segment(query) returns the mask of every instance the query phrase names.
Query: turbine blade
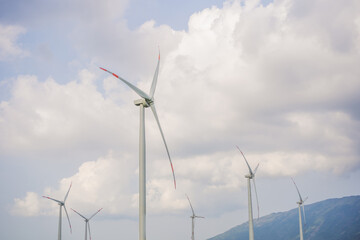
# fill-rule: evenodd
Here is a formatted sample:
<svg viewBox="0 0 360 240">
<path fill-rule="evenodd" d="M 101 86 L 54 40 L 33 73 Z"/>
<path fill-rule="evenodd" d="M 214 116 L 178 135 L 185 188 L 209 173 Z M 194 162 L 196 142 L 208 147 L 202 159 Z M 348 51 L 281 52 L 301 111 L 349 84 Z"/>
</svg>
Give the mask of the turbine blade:
<svg viewBox="0 0 360 240">
<path fill-rule="evenodd" d="M 245 156 L 238 146 L 236 146 L 242 155 L 245 160 L 246 163 L 249 169 L 250 176 L 251 175 L 253 175 L 253 173 L 249 164 L 248 163 L 248 162 Z"/>
<path fill-rule="evenodd" d="M 186 196 L 189 202 L 193 215 L 193 217 L 196 217 L 194 211 L 193 207 L 192 206 L 191 202 L 187 194 L 186 195 Z"/>
<path fill-rule="evenodd" d="M 303 203 L 309 198 L 307 197 L 305 197 L 303 201 Z"/>
<path fill-rule="evenodd" d="M 306 218 L 304 206 L 303 204 L 302 207 L 304 218 L 304 223 L 306 226 Z"/>
<path fill-rule="evenodd" d="M 41 197 L 46 198 L 54 201 L 60 204 L 62 204 L 64 203 L 60 201 L 46 196 L 43 196 Z"/>
<path fill-rule="evenodd" d="M 88 222 L 87 221 L 89 234 L 90 240 L 91 240 L 91 234 L 90 227 L 90 223 Z"/>
<path fill-rule="evenodd" d="M 71 208 L 71 210 L 72 210 L 80 216 L 86 220 L 88 219 L 81 214 L 75 210 Z"/>
<path fill-rule="evenodd" d="M 91 216 L 88 220 L 92 219 L 96 214 L 100 212 L 103 208 L 100 209 Z"/>
<path fill-rule="evenodd" d="M 70 221 L 67 210 L 64 204 L 64 209 L 69 223 L 70 231 L 72 234 L 72 229 Z"/>
<path fill-rule="evenodd" d="M 253 179 L 253 183 L 256 196 L 257 207 L 258 215 L 258 220 L 259 218 L 259 205 L 257 192 L 255 180 L 255 176 Z"/>
<path fill-rule="evenodd" d="M 291 177 L 292 180 L 297 190 L 300 200 L 301 204 L 303 201 L 301 195 L 297 186 L 293 178 Z"/>
<path fill-rule="evenodd" d="M 171 159 L 167 145 L 162 129 L 157 115 L 156 109 L 154 104 L 153 102 L 150 106 L 155 118 L 157 123 L 163 140 L 167 153 L 171 167 L 173 176 L 174 186 L 176 190 L 176 181 L 174 171 L 173 165 Z"/>
<path fill-rule="evenodd" d="M 101 67 L 100 68 L 100 69 L 107 72 L 111 74 L 115 77 L 122 81 L 127 85 L 141 97 L 145 99 L 152 99 L 147 94 L 129 82 L 115 74 Z"/>
<path fill-rule="evenodd" d="M 72 183 L 71 183 L 66 195 L 64 199 L 64 204 L 68 196 L 70 190 L 72 186 Z"/>
<path fill-rule="evenodd" d="M 254 170 L 253 174 L 255 175 L 259 166 L 259 163 L 258 163 Z"/>
<path fill-rule="evenodd" d="M 160 49 L 159 51 L 158 61 L 157 65 L 154 75 L 152 85 L 150 91 L 150 98 L 153 98 L 157 83 L 159 69 L 160 57 Z"/>
<path fill-rule="evenodd" d="M 206 217 L 200 216 L 194 216 L 197 218 L 204 218 Z"/>
</svg>

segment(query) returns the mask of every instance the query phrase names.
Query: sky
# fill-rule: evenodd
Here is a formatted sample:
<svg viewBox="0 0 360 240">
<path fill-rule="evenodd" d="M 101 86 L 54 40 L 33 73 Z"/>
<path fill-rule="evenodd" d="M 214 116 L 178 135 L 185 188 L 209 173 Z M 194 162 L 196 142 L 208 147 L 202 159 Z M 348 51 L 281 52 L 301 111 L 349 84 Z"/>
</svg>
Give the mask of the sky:
<svg viewBox="0 0 360 240">
<path fill-rule="evenodd" d="M 249 171 L 236 146 L 240 147 L 253 169 L 259 162 L 256 183 L 261 216 L 295 208 L 298 195 L 290 177 L 295 180 L 303 196 L 309 196 L 306 205 L 327 199 L 360 194 L 360 107 L 360 2 L 356 0 L 341 1 L 309 0 L 242 0 L 174 1 L 114 0 L 94 1 L 0 0 L 0 6 L 0 209 L 0 239 L 53 239 L 57 238 L 58 204 L 41 196 L 62 200 L 72 183 L 66 204 L 73 230 L 71 235 L 65 218 L 63 218 L 63 239 L 77 239 L 84 236 L 84 222 L 71 208 L 88 217 L 101 208 L 104 209 L 90 221 L 93 240 L 138 239 L 138 163 L 139 109 L 133 103 L 139 97 L 124 84 L 98 67 L 107 68 L 147 92 L 150 88 L 160 51 L 161 57 L 159 75 L 155 96 L 158 114 L 171 155 L 177 181 L 177 190 L 173 186 L 171 169 L 158 127 L 150 110 L 146 109 L 147 185 L 147 239 L 191 239 L 191 211 L 185 193 L 189 196 L 196 213 L 206 218 L 196 220 L 196 239 L 207 239 L 247 221 L 247 189 L 245 176 Z"/>
</svg>

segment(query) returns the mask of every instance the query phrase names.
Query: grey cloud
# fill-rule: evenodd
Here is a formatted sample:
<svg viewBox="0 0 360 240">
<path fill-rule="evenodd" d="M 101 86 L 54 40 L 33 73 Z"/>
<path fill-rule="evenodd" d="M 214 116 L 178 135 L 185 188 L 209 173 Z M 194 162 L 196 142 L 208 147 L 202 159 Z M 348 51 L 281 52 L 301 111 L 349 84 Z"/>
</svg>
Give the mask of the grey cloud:
<svg viewBox="0 0 360 240">
<path fill-rule="evenodd" d="M 153 208 L 149 211 L 160 214 L 166 209 L 183 212 L 187 203 L 178 199 L 183 192 L 198 194 L 194 201 L 205 202 L 207 209 L 214 215 L 233 210 L 240 205 L 235 197 L 237 191 L 244 186 L 239 177 L 245 166 L 241 166 L 234 145 L 239 144 L 252 162 L 261 162 L 260 177 L 273 177 L 295 175 L 311 171 L 347 174 L 359 168 L 359 138 L 355 136 L 359 129 L 359 125 L 354 102 L 358 102 L 359 77 L 359 46 L 350 46 L 355 51 L 344 51 L 337 47 L 347 43 L 356 45 L 360 28 L 348 22 L 357 21 L 353 11 L 360 8 L 355 1 L 339 6 L 338 14 L 349 11 L 349 18 L 337 17 L 338 21 L 352 28 L 344 35 L 346 41 L 336 39 L 336 28 L 328 27 L 337 11 L 317 17 L 319 11 L 325 11 L 327 4 L 323 1 L 316 2 L 310 11 L 306 2 L 301 14 L 294 1 L 276 1 L 262 8 L 255 0 L 245 6 L 236 1 L 226 5 L 221 9 L 214 7 L 195 14 L 189 19 L 189 32 L 177 32 L 166 26 L 155 27 L 151 21 L 134 31 L 128 30 L 122 20 L 113 25 L 87 25 L 83 36 L 80 32 L 72 38 L 79 44 L 83 43 L 79 50 L 83 55 L 92 56 L 93 63 L 103 62 L 116 72 L 145 89 L 149 89 L 156 60 L 157 51 L 155 42 L 160 41 L 164 45 L 156 96 L 159 115 L 174 161 L 175 170 L 179 177 L 181 193 L 173 193 L 170 189 L 171 181 L 169 168 L 161 141 L 152 117 L 147 118 L 148 157 L 153 161 L 149 164 L 150 190 Z M 85 128 L 78 135 L 103 125 L 110 128 L 77 138 L 79 146 L 89 147 L 87 141 L 101 142 L 102 147 L 116 147 L 105 138 L 110 131 L 119 128 L 117 141 L 131 149 L 120 148 L 132 159 L 136 158 L 137 134 L 129 140 L 127 136 L 137 129 L 138 113 L 132 102 L 134 96 L 129 90 L 121 90 L 118 95 L 114 89 L 127 89 L 107 79 L 104 83 L 105 94 L 109 97 L 104 99 L 91 82 L 80 84 L 74 82 L 65 87 L 54 83 L 55 87 L 69 91 L 78 86 L 82 91 L 75 91 L 82 100 L 74 97 L 73 101 L 86 113 L 87 119 L 80 117 L 76 119 L 87 124 L 74 124 Z M 212 208 L 225 201 L 230 207 Z M 76 115 L 76 106 L 72 106 L 69 113 Z M 137 195 L 126 192 L 127 196 L 132 195 L 133 202 Z M 125 126 L 117 123 L 127 118 Z M 126 171 L 137 171 L 135 165 Z M 59 107 L 56 103 L 45 108 Z M 56 110 L 67 113 L 68 108 Z M 95 37 L 99 33 L 101 39 Z"/>
</svg>

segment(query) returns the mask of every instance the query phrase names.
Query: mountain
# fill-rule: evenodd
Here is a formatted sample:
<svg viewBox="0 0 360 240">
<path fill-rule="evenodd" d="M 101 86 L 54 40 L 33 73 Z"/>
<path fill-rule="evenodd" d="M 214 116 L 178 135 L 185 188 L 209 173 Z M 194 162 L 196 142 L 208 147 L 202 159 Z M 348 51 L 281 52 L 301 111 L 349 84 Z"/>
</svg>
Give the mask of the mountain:
<svg viewBox="0 0 360 240">
<path fill-rule="evenodd" d="M 352 196 L 336 199 L 330 199 L 308 205 L 305 205 L 306 223 L 303 227 L 304 235 L 304 240 L 360 240 L 360 196 Z M 254 231 L 255 239 L 278 240 L 295 240 L 299 239 L 299 231 L 298 208 L 285 212 L 275 213 L 262 217 L 258 220 L 254 220 Z M 207 240 L 248 240 L 248 222 L 247 222 Z"/>
</svg>

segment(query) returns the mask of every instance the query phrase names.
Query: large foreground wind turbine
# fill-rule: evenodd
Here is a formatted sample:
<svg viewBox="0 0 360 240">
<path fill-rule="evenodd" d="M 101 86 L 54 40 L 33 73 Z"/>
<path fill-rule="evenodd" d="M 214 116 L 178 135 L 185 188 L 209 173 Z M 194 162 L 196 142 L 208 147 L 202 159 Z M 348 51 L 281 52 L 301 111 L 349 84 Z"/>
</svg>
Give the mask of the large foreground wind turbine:
<svg viewBox="0 0 360 240">
<path fill-rule="evenodd" d="M 259 218 L 259 208 L 258 199 L 255 181 L 255 175 L 259 165 L 258 163 L 253 172 L 250 166 L 243 153 L 237 145 L 237 147 L 238 149 L 242 155 L 247 165 L 249 170 L 249 174 L 245 175 L 245 178 L 247 178 L 248 196 L 248 204 L 249 224 L 249 240 L 254 240 L 254 236 L 253 219 L 252 203 L 251 192 L 251 186 L 250 181 L 252 178 L 253 182 L 254 188 L 255 191 L 257 204 L 258 216 Z"/>
<path fill-rule="evenodd" d="M 58 240 L 61 240 L 61 236 L 62 220 L 62 208 L 63 206 L 69 223 L 70 231 L 71 233 L 72 231 L 71 225 L 68 214 L 66 209 L 65 202 L 67 198 L 72 185 L 71 183 L 70 186 L 67 192 L 63 201 L 58 200 L 45 196 L 42 197 L 55 201 L 56 202 L 57 202 L 60 207 L 59 213 L 59 217 L 58 234 Z"/>
<path fill-rule="evenodd" d="M 145 133 L 144 108 L 150 107 L 153 113 L 160 131 L 166 150 L 170 163 L 172 171 L 175 189 L 176 189 L 176 183 L 174 171 L 171 159 L 167 145 L 157 114 L 154 102 L 154 95 L 156 87 L 159 69 L 160 57 L 160 53 L 159 53 L 157 66 L 155 71 L 149 95 L 124 79 L 113 73 L 103 68 L 99 68 L 111 74 L 123 82 L 127 85 L 142 98 L 134 101 L 135 105 L 140 107 L 140 123 L 139 146 L 139 240 L 146 240 L 146 163 L 145 158 L 146 160 Z"/>
<path fill-rule="evenodd" d="M 84 217 L 84 216 L 75 210 L 73 209 L 71 209 L 85 220 L 85 240 L 87 240 L 87 232 L 89 232 L 89 234 L 90 240 L 91 240 L 91 234 L 89 221 L 99 212 L 103 209 L 102 208 L 100 209 L 96 212 L 89 218 Z"/>
<path fill-rule="evenodd" d="M 299 201 L 297 202 L 298 206 L 299 214 L 299 226 L 300 236 L 300 240 L 303 240 L 303 235 L 302 224 L 301 207 L 302 207 L 303 212 L 304 216 L 304 220 L 306 224 L 305 214 L 304 205 L 303 205 L 305 201 L 306 201 L 308 197 L 307 197 L 304 199 L 302 199 L 301 195 L 297 186 L 293 178 L 291 178 L 295 186 L 299 196 Z"/>
<path fill-rule="evenodd" d="M 205 218 L 201 216 L 197 216 L 195 213 L 190 200 L 188 196 L 186 195 L 190 205 L 192 212 L 192 216 L 189 217 L 192 219 L 192 232 L 191 239 L 193 240 L 195 239 L 194 236 L 195 220 L 195 218 Z"/>
</svg>

